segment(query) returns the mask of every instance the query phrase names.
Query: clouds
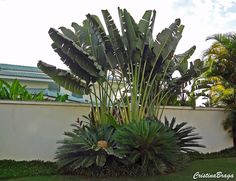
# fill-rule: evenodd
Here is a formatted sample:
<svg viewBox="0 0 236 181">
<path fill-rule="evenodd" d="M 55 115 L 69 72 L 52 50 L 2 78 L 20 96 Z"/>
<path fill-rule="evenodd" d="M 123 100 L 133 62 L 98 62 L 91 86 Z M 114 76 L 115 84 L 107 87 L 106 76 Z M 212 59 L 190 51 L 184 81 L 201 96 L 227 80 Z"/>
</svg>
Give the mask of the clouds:
<svg viewBox="0 0 236 181">
<path fill-rule="evenodd" d="M 225 1 L 219 0 L 196 0 L 198 1 L 190 0 L 174 0 L 172 7 L 181 18 L 186 27 L 184 37 L 183 35 L 184 42 L 190 42 L 196 44 L 197 50 L 195 54 L 194 53 L 194 58 L 198 58 L 201 57 L 202 51 L 208 47 L 212 42 L 205 42 L 206 37 L 216 33 L 222 33 L 234 31 L 234 28 L 236 28 L 236 1 L 234 0 Z M 184 49 L 185 45 L 181 44 L 180 50 Z"/>
<path fill-rule="evenodd" d="M 219 0 L 201 0 L 195 1 L 187 0 L 181 1 L 182 0 L 175 1 L 173 4 L 173 8 L 177 10 L 181 15 L 189 21 L 196 20 L 196 22 L 205 25 L 206 28 L 210 29 L 214 29 L 219 28 L 220 30 L 227 29 L 225 28 L 230 29 L 231 27 L 230 21 L 231 22 L 236 20 L 236 0 L 229 0 L 225 1 Z"/>
<path fill-rule="evenodd" d="M 48 29 L 51 27 L 57 28 L 61 26 L 70 26 L 71 22 L 75 21 L 80 24 L 87 13 L 96 14 L 102 17 L 100 9 L 108 9 L 117 24 L 119 24 L 117 12 L 117 7 L 127 8 L 135 19 L 139 20 L 146 9 L 157 9 L 157 14 L 154 35 L 169 25 L 177 18 L 181 18 L 182 22 L 185 26 L 183 37 L 178 47 L 177 51 L 181 53 L 193 45 L 197 45 L 197 50 L 193 58 L 199 58 L 202 51 L 208 47 L 211 42 L 205 42 L 206 37 L 215 33 L 234 31 L 236 28 L 236 0 L 170 0 L 166 1 L 158 0 L 136 0 L 135 2 L 125 0 L 113 1 L 101 0 L 97 1 L 91 0 L 72 0 L 68 1 L 64 0 L 20 0 L 0 0 L 0 20 L 1 24 L 0 35 L 0 62 L 16 64 L 32 65 L 36 67 L 37 60 L 41 59 L 52 64 L 58 64 L 62 66 L 58 57 L 50 47 L 51 41 L 47 33 Z"/>
</svg>

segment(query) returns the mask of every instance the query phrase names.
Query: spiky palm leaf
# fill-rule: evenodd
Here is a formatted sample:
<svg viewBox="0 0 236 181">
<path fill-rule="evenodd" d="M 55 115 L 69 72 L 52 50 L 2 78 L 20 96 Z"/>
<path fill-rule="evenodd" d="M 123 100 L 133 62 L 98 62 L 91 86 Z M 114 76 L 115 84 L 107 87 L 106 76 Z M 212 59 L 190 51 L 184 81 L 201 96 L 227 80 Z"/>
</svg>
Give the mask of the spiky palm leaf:
<svg viewBox="0 0 236 181">
<path fill-rule="evenodd" d="M 177 139 L 177 144 L 182 148 L 180 149 L 184 152 L 194 152 L 196 151 L 192 148 L 196 147 L 205 148 L 205 146 L 198 143 L 199 140 L 203 138 L 197 133 L 194 133 L 195 128 L 191 126 L 185 126 L 188 124 L 185 122 L 183 122 L 179 124 L 176 124 L 176 118 L 172 118 L 172 119 L 170 122 L 165 116 L 165 121 L 164 123 L 166 127 L 170 130 L 174 132 Z"/>
</svg>

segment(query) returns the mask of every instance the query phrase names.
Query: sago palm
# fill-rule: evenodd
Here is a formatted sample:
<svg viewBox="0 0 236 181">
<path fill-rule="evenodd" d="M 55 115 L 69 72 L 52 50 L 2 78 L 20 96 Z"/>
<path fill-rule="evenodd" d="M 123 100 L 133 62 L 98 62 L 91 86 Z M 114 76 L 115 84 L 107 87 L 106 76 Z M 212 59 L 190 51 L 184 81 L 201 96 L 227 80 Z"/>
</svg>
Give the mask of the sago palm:
<svg viewBox="0 0 236 181">
<path fill-rule="evenodd" d="M 162 173 L 175 170 L 180 166 L 179 161 L 183 164 L 182 155 L 180 151 L 180 147 L 177 144 L 177 139 L 174 132 L 170 130 L 166 127 L 159 121 L 148 120 L 144 120 L 140 122 L 132 122 L 127 125 L 118 128 L 113 137 L 117 144 L 117 150 L 120 154 L 125 155 L 125 157 L 129 162 L 127 163 L 141 166 L 143 169 L 147 169 L 146 172 L 152 172 L 154 169 L 158 172 Z"/>
<path fill-rule="evenodd" d="M 112 126 L 108 126 L 102 127 L 104 126 L 95 127 L 86 125 L 82 125 L 78 123 L 73 125 L 74 127 L 73 132 L 65 132 L 66 138 L 58 143 L 62 144 L 58 149 L 56 154 L 56 158 L 58 162 L 59 168 L 64 171 L 69 169 L 73 172 L 81 168 L 87 168 L 93 166 L 103 167 L 106 163 L 108 159 L 112 159 L 112 157 L 119 159 L 123 156 L 115 152 L 116 144 L 112 137 L 115 130 Z"/>
</svg>

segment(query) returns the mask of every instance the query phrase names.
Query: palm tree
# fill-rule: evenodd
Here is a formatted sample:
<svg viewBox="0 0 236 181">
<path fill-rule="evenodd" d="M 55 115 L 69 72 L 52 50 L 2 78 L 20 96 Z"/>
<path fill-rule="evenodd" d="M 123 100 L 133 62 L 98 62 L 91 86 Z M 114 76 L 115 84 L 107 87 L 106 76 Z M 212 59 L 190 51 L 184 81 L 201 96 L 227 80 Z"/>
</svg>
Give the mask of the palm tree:
<svg viewBox="0 0 236 181">
<path fill-rule="evenodd" d="M 209 49 L 204 52 L 204 56 L 208 58 L 209 59 L 213 59 L 210 61 L 211 65 L 211 69 L 212 75 L 220 76 L 228 82 L 232 87 L 236 87 L 236 34 L 229 33 L 227 34 L 216 34 L 207 38 L 207 40 L 215 40 L 215 41 L 211 46 Z"/>
<path fill-rule="evenodd" d="M 235 116 L 232 116 L 236 109 L 236 33 L 228 33 L 226 34 L 216 34 L 211 36 L 206 39 L 209 40 L 215 40 L 211 46 L 204 53 L 204 58 L 206 58 L 206 64 L 208 64 L 209 68 L 204 77 L 205 85 L 209 90 L 212 103 L 216 105 L 222 105 L 231 110 L 230 114 L 224 122 L 224 128 L 230 132 L 232 132 L 233 138 L 233 144 L 236 149 L 236 121 Z"/>
</svg>

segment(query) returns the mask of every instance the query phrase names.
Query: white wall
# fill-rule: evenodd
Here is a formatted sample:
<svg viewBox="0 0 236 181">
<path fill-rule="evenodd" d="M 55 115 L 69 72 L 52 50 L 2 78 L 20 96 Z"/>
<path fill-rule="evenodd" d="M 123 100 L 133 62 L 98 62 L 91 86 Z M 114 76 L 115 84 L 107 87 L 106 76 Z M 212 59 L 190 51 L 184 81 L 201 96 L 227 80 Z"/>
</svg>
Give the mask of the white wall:
<svg viewBox="0 0 236 181">
<path fill-rule="evenodd" d="M 198 142 L 202 144 L 206 146 L 208 147 L 206 148 L 199 148 L 198 151 L 205 152 L 213 152 L 221 150 L 225 148 L 233 146 L 233 142 L 229 135 L 228 134 L 223 128 L 222 123 L 225 118 L 226 118 L 227 114 L 224 110 L 225 109 L 213 108 L 198 108 L 194 109 L 187 107 L 166 107 L 164 111 L 163 115 L 166 115 L 169 121 L 172 117 L 176 117 L 176 121 L 180 123 L 181 122 L 185 122 L 189 123 L 187 125 L 195 127 L 196 129 L 195 131 L 200 134 L 200 135 L 203 139 Z"/>
<path fill-rule="evenodd" d="M 56 149 L 59 144 L 55 143 L 63 138 L 63 132 L 71 129 L 70 124 L 76 121 L 78 117 L 89 114 L 90 106 L 85 104 L 59 103 L 47 103 L 25 102 L 0 101 L 0 159 L 32 160 L 34 159 L 49 160 L 53 160 Z M 183 107 L 166 107 L 163 115 L 167 115 L 168 118 L 176 117 L 179 122 L 185 121 L 197 128 L 196 130 L 203 138 L 202 143 L 208 146 L 206 149 L 200 149 L 200 151 L 207 152 L 216 151 L 232 146 L 232 140 L 223 129 L 222 122 L 226 115 L 223 109 L 209 109 L 199 108 L 195 110 Z"/>
<path fill-rule="evenodd" d="M 55 143 L 63 138 L 63 132 L 71 129 L 70 124 L 76 121 L 78 117 L 84 114 L 85 115 L 89 113 L 89 106 L 80 104 L 79 107 L 77 104 L 43 103 L 38 103 L 1 101 L 0 104 L 0 159 L 5 159 L 28 160 L 36 159 L 51 160 L 54 158 L 54 154 L 58 145 L 59 144 Z"/>
</svg>

